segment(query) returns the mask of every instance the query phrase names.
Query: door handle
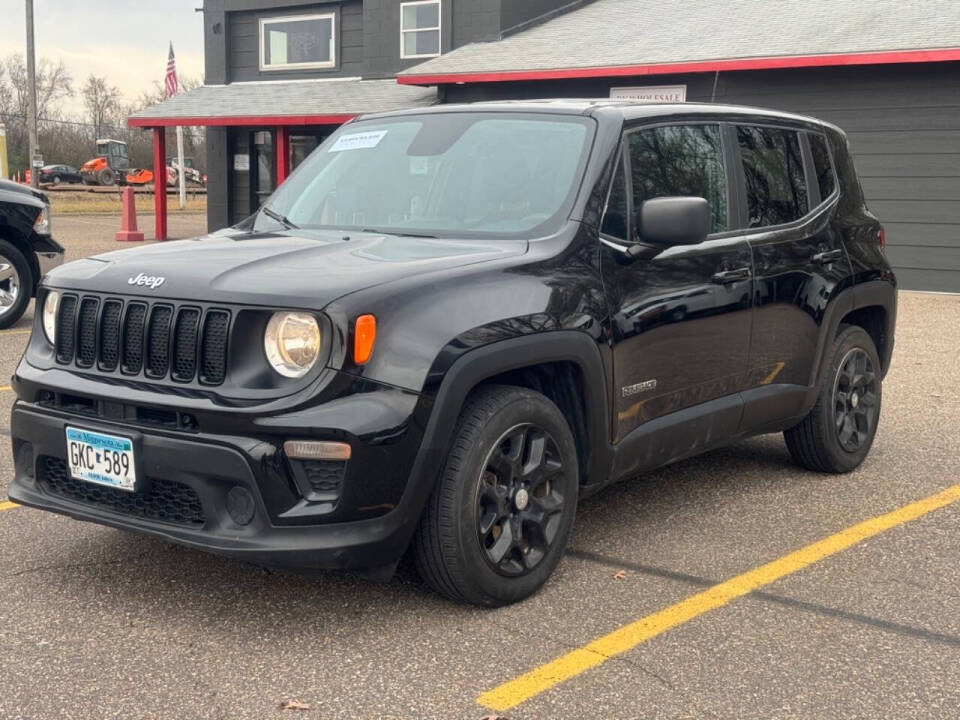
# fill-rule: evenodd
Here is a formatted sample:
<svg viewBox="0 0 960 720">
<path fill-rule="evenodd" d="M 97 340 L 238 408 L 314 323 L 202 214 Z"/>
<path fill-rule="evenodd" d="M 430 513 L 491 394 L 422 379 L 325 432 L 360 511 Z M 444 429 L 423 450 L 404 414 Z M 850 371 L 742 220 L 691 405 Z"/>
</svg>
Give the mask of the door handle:
<svg viewBox="0 0 960 720">
<path fill-rule="evenodd" d="M 814 263 L 821 264 L 828 264 L 841 259 L 843 255 L 842 249 L 836 249 L 832 250 L 819 252 L 812 255 L 811 259 Z"/>
<path fill-rule="evenodd" d="M 712 277 L 712 282 L 719 284 L 727 284 L 751 278 L 751 270 L 748 266 L 735 269 L 722 271 L 715 273 Z"/>
</svg>

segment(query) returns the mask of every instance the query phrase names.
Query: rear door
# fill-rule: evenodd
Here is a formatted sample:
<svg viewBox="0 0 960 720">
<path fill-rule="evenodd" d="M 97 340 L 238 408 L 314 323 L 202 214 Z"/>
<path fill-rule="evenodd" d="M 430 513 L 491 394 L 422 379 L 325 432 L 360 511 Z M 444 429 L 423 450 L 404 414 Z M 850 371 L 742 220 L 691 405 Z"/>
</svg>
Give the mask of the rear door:
<svg viewBox="0 0 960 720">
<path fill-rule="evenodd" d="M 826 306 L 849 274 L 849 265 L 841 239 L 832 222 L 837 196 L 836 182 L 823 134 L 785 127 L 742 124 L 736 127 L 736 149 L 742 176 L 745 219 L 755 267 L 754 318 L 749 363 L 750 369 L 744 415 L 744 429 L 755 429 L 788 416 L 814 378 L 818 339 Z"/>
<path fill-rule="evenodd" d="M 739 199 L 723 124 L 701 122 L 639 127 L 625 133 L 620 167 L 612 187 L 602 230 L 601 261 L 606 294 L 611 311 L 611 343 L 613 348 L 616 440 L 620 440 L 645 426 L 652 433 L 669 426 L 685 429 L 642 445 L 658 456 L 630 460 L 647 466 L 658 464 L 735 433 L 740 419 L 740 391 L 747 366 L 751 317 L 752 270 L 750 248 L 737 231 Z M 657 249 L 631 260 L 623 249 L 637 239 L 633 218 L 643 201 L 664 196 L 700 196 L 710 202 L 712 231 L 705 243 Z"/>
</svg>

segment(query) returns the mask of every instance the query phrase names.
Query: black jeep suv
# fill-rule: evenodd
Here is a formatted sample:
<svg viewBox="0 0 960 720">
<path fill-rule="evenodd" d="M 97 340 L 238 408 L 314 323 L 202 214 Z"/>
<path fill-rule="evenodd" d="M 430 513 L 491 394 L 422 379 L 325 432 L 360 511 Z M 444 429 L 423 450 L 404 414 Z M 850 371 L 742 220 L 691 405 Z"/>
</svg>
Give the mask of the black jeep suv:
<svg viewBox="0 0 960 720">
<path fill-rule="evenodd" d="M 11 327 L 22 317 L 39 284 L 40 279 L 45 272 L 62 263 L 65 250 L 51 238 L 50 207 L 46 194 L 33 189 L 0 178 L 0 329 Z"/>
<path fill-rule="evenodd" d="M 846 472 L 860 465 L 870 448 L 879 421 L 881 385 L 892 350 L 897 285 L 883 251 L 883 230 L 866 208 L 844 136 L 837 128 L 806 117 L 737 107 L 558 101 L 450 106 L 364 117 L 336 131 L 244 224 L 208 237 L 111 253 L 64 265 L 44 280 L 32 338 L 12 382 L 19 398 L 11 416 L 16 473 L 11 500 L 259 563 L 300 568 L 339 568 L 388 577 L 409 546 L 426 582 L 450 598 L 489 606 L 527 597 L 545 582 L 565 549 L 579 498 L 623 478 L 756 434 L 783 431 L 795 461 L 812 471 Z"/>
</svg>

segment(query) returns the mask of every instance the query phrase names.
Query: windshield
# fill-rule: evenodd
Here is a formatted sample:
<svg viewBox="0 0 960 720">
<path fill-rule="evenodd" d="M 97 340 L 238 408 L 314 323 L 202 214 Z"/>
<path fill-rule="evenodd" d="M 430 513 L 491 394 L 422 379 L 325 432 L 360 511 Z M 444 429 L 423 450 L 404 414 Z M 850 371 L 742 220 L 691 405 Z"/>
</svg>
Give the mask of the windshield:
<svg viewBox="0 0 960 720">
<path fill-rule="evenodd" d="M 477 112 L 408 116 L 352 123 L 340 129 L 312 153 L 270 198 L 255 221 L 255 230 L 274 229 L 278 226 L 367 230 L 401 234 L 462 237 L 503 236 L 549 231 L 567 217 L 575 198 L 593 134 L 594 121 L 577 116 Z"/>
</svg>

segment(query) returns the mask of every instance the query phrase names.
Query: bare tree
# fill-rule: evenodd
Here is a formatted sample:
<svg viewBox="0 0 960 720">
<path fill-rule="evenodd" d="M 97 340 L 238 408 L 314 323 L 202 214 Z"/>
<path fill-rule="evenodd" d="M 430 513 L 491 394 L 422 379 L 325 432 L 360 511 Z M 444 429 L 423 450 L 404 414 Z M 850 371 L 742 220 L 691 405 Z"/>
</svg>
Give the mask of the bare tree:
<svg viewBox="0 0 960 720">
<path fill-rule="evenodd" d="M 81 90 L 82 100 L 92 122 L 96 136 L 100 136 L 102 126 L 116 116 L 121 96 L 119 89 L 115 86 L 108 84 L 106 78 L 91 74 L 87 79 Z"/>
<path fill-rule="evenodd" d="M 59 102 L 64 99 L 73 95 L 73 80 L 62 59 L 55 63 L 47 58 L 41 58 L 36 67 L 37 109 L 38 118 L 44 119 L 59 116 Z M 14 98 L 14 112 L 25 119 L 28 113 L 26 68 L 24 58 L 17 54 L 9 55 L 5 63 Z"/>
</svg>

